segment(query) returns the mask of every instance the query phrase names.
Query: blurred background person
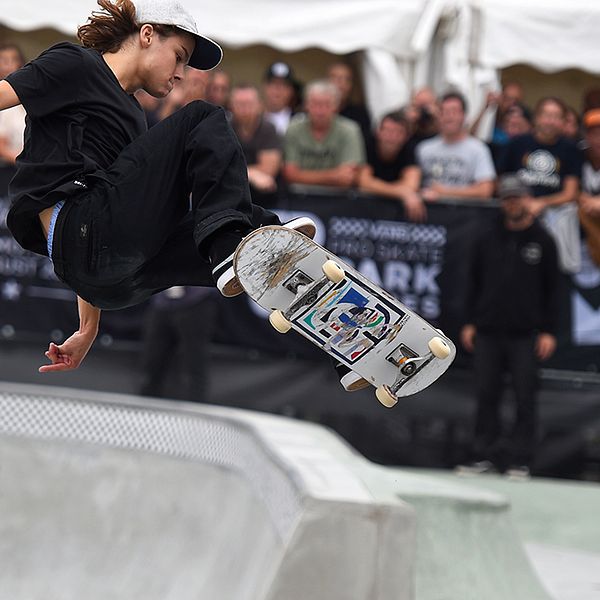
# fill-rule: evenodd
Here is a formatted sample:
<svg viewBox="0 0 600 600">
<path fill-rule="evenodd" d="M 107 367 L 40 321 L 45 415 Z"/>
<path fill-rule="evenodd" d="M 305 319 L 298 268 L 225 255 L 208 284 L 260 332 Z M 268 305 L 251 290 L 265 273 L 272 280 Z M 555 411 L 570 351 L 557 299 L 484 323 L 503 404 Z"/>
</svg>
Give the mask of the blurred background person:
<svg viewBox="0 0 600 600">
<path fill-rule="evenodd" d="M 231 118 L 231 124 L 239 140 L 247 162 L 249 182 L 254 190 L 260 193 L 274 193 L 277 189 L 277 177 L 281 168 L 283 159 L 283 150 L 282 141 L 275 129 L 274 125 L 263 118 L 263 108 L 258 89 L 254 86 L 246 84 L 240 84 L 233 87 L 230 98 Z"/>
<path fill-rule="evenodd" d="M 354 87 L 354 74 L 352 68 L 349 64 L 342 62 L 334 62 L 328 69 L 327 76 L 328 80 L 338 88 L 340 95 L 340 106 L 338 110 L 339 114 L 356 122 L 360 127 L 366 140 L 371 134 L 371 118 L 364 104 L 352 103 L 352 95 Z"/>
<path fill-rule="evenodd" d="M 579 218 L 584 232 L 589 254 L 596 265 L 600 266 L 600 108 L 590 110 L 584 114 L 583 121 L 585 129 L 585 139 L 587 148 L 584 155 L 581 180 L 581 191 L 579 197 Z"/>
<path fill-rule="evenodd" d="M 139 391 L 140 395 L 173 398 L 197 402 L 207 402 L 209 390 L 210 356 L 210 345 L 217 325 L 218 307 L 215 290 L 210 288 L 179 286 L 175 286 L 156 295 L 149 299 L 142 330 L 141 375 L 142 380 Z"/>
<path fill-rule="evenodd" d="M 421 194 L 424 200 L 434 201 L 442 198 L 479 199 L 488 199 L 492 196 L 496 174 L 490 150 L 482 141 L 468 134 L 465 126 L 466 102 L 463 96 L 455 92 L 451 92 L 444 95 L 441 101 L 440 120 L 440 134 L 432 138 L 419 143 L 416 148 L 417 162 L 422 171 L 423 179 Z"/>
<path fill-rule="evenodd" d="M 507 135 L 503 125 L 503 121 L 506 114 L 510 109 L 520 106 L 525 110 L 524 99 L 524 93 L 521 85 L 516 82 L 508 82 L 503 85 L 501 92 L 490 91 L 487 95 L 485 103 L 477 117 L 475 119 L 470 129 L 472 135 L 477 136 L 484 116 L 489 110 L 495 110 L 494 123 L 490 143 L 500 145 L 506 143 L 507 139 Z"/>
<path fill-rule="evenodd" d="M 504 132 L 507 138 L 507 142 L 513 138 L 531 132 L 532 126 L 532 119 L 530 111 L 522 105 L 515 105 L 507 110 L 503 117 L 501 125 Z"/>
<path fill-rule="evenodd" d="M 218 106 L 221 106 L 228 110 L 229 106 L 229 100 L 231 88 L 231 79 L 228 73 L 227 73 L 221 69 L 214 69 L 214 70 L 206 72 L 207 81 L 205 83 L 205 92 L 204 99 L 209 102 Z"/>
<path fill-rule="evenodd" d="M 587 90 L 584 92 L 582 100 L 582 115 L 589 111 L 596 108 L 600 108 L 600 88 L 595 87 Z"/>
<path fill-rule="evenodd" d="M 563 136 L 574 143 L 579 146 L 582 139 L 581 118 L 577 111 L 572 106 L 566 106 L 565 118 L 563 128 Z"/>
<path fill-rule="evenodd" d="M 359 187 L 363 191 L 396 199 L 403 203 L 406 216 L 410 221 L 424 221 L 426 217 L 426 208 L 418 193 L 421 179 L 421 172 L 416 162 L 413 148 L 409 141 L 410 134 L 408 121 L 400 111 L 389 113 L 383 117 L 375 132 L 374 137 L 369 138 L 366 145 L 367 157 L 367 164 L 362 168 L 359 178 Z"/>
<path fill-rule="evenodd" d="M 264 110 L 264 116 L 266 120 L 274 125 L 278 134 L 282 137 L 286 132 L 299 100 L 300 85 L 294 77 L 291 67 L 286 62 L 278 61 L 269 66 L 266 73 L 263 88 Z"/>
<path fill-rule="evenodd" d="M 567 109 L 562 100 L 555 97 L 544 97 L 537 103 L 534 113 L 534 127 L 531 133 L 514 138 L 508 143 L 500 168 L 501 172 L 516 172 L 523 183 L 531 189 L 532 197 L 529 202 L 529 210 L 535 217 L 539 216 L 544 224 L 554 237 L 558 250 L 561 269 L 566 272 L 577 272 L 581 265 L 579 224 L 575 202 L 578 197 L 581 168 L 581 154 L 574 143 L 563 136 Z"/>
<path fill-rule="evenodd" d="M 184 72 L 184 76 L 180 81 L 176 81 L 173 89 L 169 95 L 161 100 L 158 111 L 159 120 L 165 119 L 194 100 L 206 100 L 207 89 L 210 78 L 210 72 L 202 71 L 197 71 L 196 69 L 186 68 Z"/>
<path fill-rule="evenodd" d="M 467 321 L 461 332 L 461 341 L 466 350 L 473 353 L 477 403 L 474 441 L 472 451 L 472 463 L 459 467 L 459 471 L 479 473 L 506 469 L 509 475 L 527 477 L 534 459 L 538 418 L 536 401 L 538 361 L 544 361 L 552 355 L 556 347 L 558 270 L 555 244 L 551 237 L 528 210 L 529 191 L 515 174 L 506 174 L 499 179 L 498 193 L 501 203 L 501 213 L 494 226 L 479 233 L 469 259 L 465 308 Z M 502 430 L 501 404 L 504 373 L 509 371 L 516 402 L 516 412 L 511 432 L 506 436 Z"/>
<path fill-rule="evenodd" d="M 298 115 L 290 124 L 284 140 L 284 176 L 288 183 L 331 186 L 349 188 L 357 185 L 359 170 L 365 162 L 365 151 L 364 142 L 360 128 L 355 122 L 337 114 L 339 103 L 339 92 L 336 86 L 326 80 L 318 80 L 307 85 L 305 100 L 306 115 Z"/>
<path fill-rule="evenodd" d="M 0 167 L 13 166 L 16 159 L 23 149 L 26 112 L 22 105 L 19 105 L 0 112 Z M 25 64 L 24 55 L 18 45 L 10 43 L 0 44 L 0 81 Z"/>
<path fill-rule="evenodd" d="M 183 106 L 194 100 L 207 100 L 208 95 L 207 90 L 211 76 L 211 71 L 201 71 L 196 69 L 188 68 L 185 71 L 185 76 L 183 82 Z"/>
<path fill-rule="evenodd" d="M 439 103 L 436 95 L 430 87 L 423 87 L 416 90 L 413 94 L 409 103 L 403 110 L 403 112 L 411 127 L 411 140 L 415 145 L 420 141 L 431 138 L 439 133 Z"/>
<path fill-rule="evenodd" d="M 501 126 L 505 136 L 502 137 L 502 141 L 488 143 L 493 159 L 496 170 L 500 170 L 509 141 L 514 138 L 531 132 L 532 128 L 532 117 L 530 112 L 524 105 L 516 104 L 507 110 L 502 118 Z"/>
</svg>

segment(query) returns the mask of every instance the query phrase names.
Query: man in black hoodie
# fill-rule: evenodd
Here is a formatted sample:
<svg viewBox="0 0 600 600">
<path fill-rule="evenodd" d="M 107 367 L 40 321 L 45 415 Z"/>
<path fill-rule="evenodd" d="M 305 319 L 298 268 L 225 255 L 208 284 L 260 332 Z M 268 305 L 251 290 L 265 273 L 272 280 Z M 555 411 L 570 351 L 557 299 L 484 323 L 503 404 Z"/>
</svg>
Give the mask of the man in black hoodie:
<svg viewBox="0 0 600 600">
<path fill-rule="evenodd" d="M 469 266 L 466 307 L 467 321 L 461 332 L 461 341 L 466 350 L 473 353 L 477 393 L 477 410 L 473 456 L 477 461 L 460 469 L 475 472 L 495 471 L 497 467 L 508 467 L 507 474 L 515 476 L 528 476 L 534 452 L 537 416 L 536 412 L 537 361 L 549 358 L 555 350 L 556 308 L 558 273 L 556 248 L 553 240 L 528 209 L 531 199 L 529 191 L 515 174 L 507 174 L 499 180 L 501 214 L 493 229 L 485 232 L 476 240 Z M 510 373 L 516 401 L 516 418 L 506 446 L 502 433 L 500 405 L 505 370 Z"/>
</svg>

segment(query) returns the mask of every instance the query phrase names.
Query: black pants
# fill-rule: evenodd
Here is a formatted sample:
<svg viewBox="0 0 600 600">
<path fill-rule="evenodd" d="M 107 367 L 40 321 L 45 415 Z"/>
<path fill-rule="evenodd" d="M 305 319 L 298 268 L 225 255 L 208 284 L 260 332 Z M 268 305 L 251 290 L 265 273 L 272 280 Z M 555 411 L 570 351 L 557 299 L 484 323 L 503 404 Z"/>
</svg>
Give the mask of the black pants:
<svg viewBox="0 0 600 600">
<path fill-rule="evenodd" d="M 278 224 L 279 220 L 274 214 L 252 203 L 247 178 L 247 166 L 239 143 L 227 121 L 223 109 L 196 100 L 157 125 L 126 147 L 109 169 L 85 180 L 87 188 L 69 198 L 58 216 L 53 246 L 53 260 L 56 274 L 82 298 L 101 309 L 115 309 L 137 304 L 156 292 L 174 285 L 214 285 L 208 260 L 210 237 L 220 230 L 234 228 L 247 231 L 264 224 Z"/>
<path fill-rule="evenodd" d="M 497 335 L 478 333 L 475 344 L 474 363 L 476 383 L 477 409 L 475 428 L 474 456 L 477 460 L 486 459 L 498 463 L 530 465 L 533 459 L 535 444 L 537 417 L 536 393 L 537 389 L 537 363 L 535 355 L 535 335 Z M 510 432 L 505 437 L 502 430 L 501 403 L 504 385 L 504 376 L 507 370 L 510 374 L 516 403 L 515 419 Z"/>
</svg>

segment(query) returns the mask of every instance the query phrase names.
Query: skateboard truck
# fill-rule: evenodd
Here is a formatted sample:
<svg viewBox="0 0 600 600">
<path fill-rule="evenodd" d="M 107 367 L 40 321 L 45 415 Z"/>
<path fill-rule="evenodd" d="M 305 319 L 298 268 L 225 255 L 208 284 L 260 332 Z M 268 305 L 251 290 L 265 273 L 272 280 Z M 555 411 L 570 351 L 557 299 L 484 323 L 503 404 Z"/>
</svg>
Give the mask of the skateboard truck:
<svg viewBox="0 0 600 600">
<path fill-rule="evenodd" d="M 344 274 L 341 270 L 341 278 L 335 279 L 328 272 L 324 265 L 324 276 L 316 281 L 308 275 L 299 269 L 295 271 L 283 282 L 283 286 L 295 295 L 294 299 L 286 310 L 281 313 L 287 320 L 298 310 L 304 306 L 309 305 L 316 301 L 322 289 L 327 285 L 331 283 L 336 284 L 344 278 Z M 340 268 L 334 263 L 335 267 Z"/>
<path fill-rule="evenodd" d="M 401 343 L 386 359 L 400 369 L 394 381 L 391 385 L 384 384 L 377 388 L 376 395 L 379 401 L 385 406 L 390 408 L 396 404 L 398 400 L 397 393 L 404 384 L 423 367 L 435 358 L 444 359 L 449 355 L 450 351 L 445 341 L 440 337 L 434 337 L 428 341 L 429 352 L 422 356 L 420 356 L 414 351 Z"/>
</svg>

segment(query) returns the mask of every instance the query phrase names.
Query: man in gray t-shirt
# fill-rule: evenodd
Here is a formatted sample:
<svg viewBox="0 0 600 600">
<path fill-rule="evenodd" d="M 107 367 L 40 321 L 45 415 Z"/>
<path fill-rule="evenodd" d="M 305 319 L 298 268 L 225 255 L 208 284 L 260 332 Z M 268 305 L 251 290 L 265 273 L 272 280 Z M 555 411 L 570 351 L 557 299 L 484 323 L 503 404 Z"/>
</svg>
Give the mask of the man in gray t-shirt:
<svg viewBox="0 0 600 600">
<path fill-rule="evenodd" d="M 492 196 L 496 175 L 490 150 L 484 143 L 468 134 L 465 128 L 465 100 L 459 93 L 449 93 L 442 98 L 440 117 L 440 135 L 422 142 L 416 148 L 416 159 L 423 172 L 422 197 L 426 200 L 436 200 L 440 198 L 487 199 Z"/>
<path fill-rule="evenodd" d="M 365 162 L 365 151 L 363 138 L 359 127 L 356 123 L 337 114 L 339 103 L 339 92 L 333 84 L 325 81 L 318 81 L 308 85 L 306 89 L 306 115 L 299 115 L 293 119 L 289 126 L 284 139 L 285 177 L 288 182 L 315 185 L 328 185 L 346 188 L 351 187 L 357 183 L 359 169 Z"/>
</svg>

